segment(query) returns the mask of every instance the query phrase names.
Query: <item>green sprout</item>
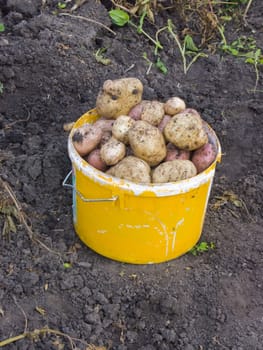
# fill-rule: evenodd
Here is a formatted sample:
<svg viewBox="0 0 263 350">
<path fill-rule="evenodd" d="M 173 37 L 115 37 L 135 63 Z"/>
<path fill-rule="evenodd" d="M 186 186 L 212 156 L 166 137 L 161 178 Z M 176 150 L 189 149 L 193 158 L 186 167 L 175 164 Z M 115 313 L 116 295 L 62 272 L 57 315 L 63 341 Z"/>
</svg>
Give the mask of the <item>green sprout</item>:
<svg viewBox="0 0 263 350">
<path fill-rule="evenodd" d="M 143 12 L 141 16 L 140 15 L 139 25 L 137 25 L 130 20 L 130 17 L 128 13 L 123 10 L 119 9 L 115 9 L 110 11 L 109 10 L 109 15 L 113 23 L 118 26 L 122 27 L 128 24 L 136 28 L 138 34 L 142 34 L 146 37 L 155 45 L 155 50 L 156 48 L 161 49 L 163 49 L 163 47 L 160 42 L 160 41 L 153 38 L 146 32 L 144 31 L 143 26 L 145 17 L 147 13 Z"/>
<path fill-rule="evenodd" d="M 183 44 L 182 45 L 180 41 L 177 34 L 174 31 L 173 27 L 174 27 L 172 22 L 169 18 L 168 20 L 168 24 L 167 28 L 169 33 L 171 34 L 175 41 L 179 49 L 182 58 L 184 75 L 185 73 L 186 75 L 188 71 L 192 65 L 198 58 L 203 57 L 207 57 L 209 56 L 201 52 L 198 51 L 200 51 L 196 46 L 191 36 L 187 34 L 184 38 Z M 187 56 L 192 58 L 188 64 L 187 60 Z"/>
<path fill-rule="evenodd" d="M 72 264 L 68 262 L 64 262 L 66 263 L 63 263 L 63 267 L 66 269 L 72 268 Z"/>
<path fill-rule="evenodd" d="M 158 57 L 156 62 L 155 65 L 163 74 L 167 74 L 168 70 L 163 61 L 161 61 L 160 57 Z"/>
<path fill-rule="evenodd" d="M 103 65 L 107 65 L 111 64 L 111 60 L 110 59 L 105 57 L 104 54 L 107 50 L 106 48 L 99 48 L 94 55 L 97 62 L 103 64 Z"/>
<path fill-rule="evenodd" d="M 215 249 L 215 244 L 212 242 L 209 243 L 204 241 L 195 245 L 190 251 L 191 254 L 195 256 L 196 256 L 205 252 L 211 250 Z"/>
<path fill-rule="evenodd" d="M 146 52 L 143 53 L 143 58 L 145 59 L 148 64 L 148 68 L 146 74 L 147 75 L 148 75 L 153 65 L 157 67 L 163 74 L 167 74 L 168 70 L 166 66 L 163 61 L 162 62 L 160 58 L 158 55 L 157 61 L 155 63 L 151 61 L 148 57 Z"/>
<path fill-rule="evenodd" d="M 261 49 L 257 47 L 255 38 L 250 37 L 242 36 L 238 38 L 230 43 L 228 43 L 224 34 L 224 27 L 220 26 L 218 29 L 222 39 L 220 48 L 223 52 L 236 57 L 244 59 L 244 63 L 253 64 L 256 76 L 254 90 L 252 91 L 256 91 L 259 79 L 259 70 L 258 66 L 263 64 L 263 55 Z"/>
<path fill-rule="evenodd" d="M 0 33 L 5 31 L 5 27 L 4 23 L 1 23 L 0 21 Z"/>
<path fill-rule="evenodd" d="M 67 3 L 62 2 L 58 2 L 57 7 L 60 9 L 65 9 L 67 5 L 65 4 Z"/>
</svg>

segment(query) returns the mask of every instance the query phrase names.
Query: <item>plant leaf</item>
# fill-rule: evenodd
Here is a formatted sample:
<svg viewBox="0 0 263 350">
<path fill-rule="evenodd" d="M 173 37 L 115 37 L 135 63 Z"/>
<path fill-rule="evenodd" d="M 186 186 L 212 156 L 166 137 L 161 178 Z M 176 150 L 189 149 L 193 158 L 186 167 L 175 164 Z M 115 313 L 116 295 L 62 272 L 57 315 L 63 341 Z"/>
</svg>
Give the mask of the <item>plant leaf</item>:
<svg viewBox="0 0 263 350">
<path fill-rule="evenodd" d="M 0 23 L 0 33 L 5 31 L 5 25 L 2 23 Z"/>
<path fill-rule="evenodd" d="M 72 268 L 72 264 L 68 262 L 66 262 L 63 264 L 64 268 L 69 269 L 67 268 Z"/>
<path fill-rule="evenodd" d="M 109 15 L 113 23 L 117 25 L 117 26 L 121 26 L 121 27 L 125 25 L 129 22 L 130 18 L 128 13 L 120 9 L 117 9 L 109 11 Z"/>
<path fill-rule="evenodd" d="M 167 74 L 168 70 L 164 63 L 161 61 L 159 57 L 158 58 L 156 64 L 155 62 L 156 67 L 160 69 L 160 70 L 163 74 Z"/>
<path fill-rule="evenodd" d="M 16 233 L 17 231 L 16 226 L 11 216 L 12 215 L 7 215 L 6 219 L 7 217 L 9 232 L 11 232 Z"/>
<path fill-rule="evenodd" d="M 184 42 L 186 50 L 196 52 L 200 51 L 199 50 L 197 46 L 196 46 L 191 36 L 190 35 L 186 35 L 184 38 Z"/>
</svg>

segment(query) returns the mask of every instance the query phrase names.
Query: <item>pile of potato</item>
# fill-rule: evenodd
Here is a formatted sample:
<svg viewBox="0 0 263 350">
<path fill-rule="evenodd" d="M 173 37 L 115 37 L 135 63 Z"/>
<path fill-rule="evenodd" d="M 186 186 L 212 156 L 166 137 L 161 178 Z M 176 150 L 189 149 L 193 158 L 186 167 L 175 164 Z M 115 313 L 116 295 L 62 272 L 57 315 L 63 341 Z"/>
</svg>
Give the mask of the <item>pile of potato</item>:
<svg viewBox="0 0 263 350">
<path fill-rule="evenodd" d="M 174 182 L 192 177 L 206 169 L 215 159 L 217 151 L 215 145 L 209 141 L 209 131 L 197 111 L 186 107 L 185 103 L 180 97 L 171 97 L 165 102 L 142 100 L 143 86 L 139 79 L 133 78 L 125 78 L 105 81 L 96 101 L 96 109 L 100 118 L 93 124 L 86 124 L 75 130 L 72 139 L 75 149 L 91 166 L 112 176 L 138 183 L 161 183 Z"/>
</svg>

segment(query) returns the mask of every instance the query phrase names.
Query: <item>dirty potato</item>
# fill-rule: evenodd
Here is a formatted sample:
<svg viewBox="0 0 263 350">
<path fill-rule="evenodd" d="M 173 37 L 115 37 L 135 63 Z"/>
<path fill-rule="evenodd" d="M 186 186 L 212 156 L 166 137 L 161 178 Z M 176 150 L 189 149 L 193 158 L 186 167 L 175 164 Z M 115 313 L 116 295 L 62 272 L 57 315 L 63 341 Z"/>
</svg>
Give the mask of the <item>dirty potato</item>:
<svg viewBox="0 0 263 350">
<path fill-rule="evenodd" d="M 127 115 L 131 109 L 133 107 L 141 101 L 142 97 L 143 90 L 143 86 L 140 80 L 136 78 L 122 78 L 124 79 L 108 80 L 105 81 L 102 88 L 97 97 L 96 104 L 96 109 L 99 115 L 103 117 L 116 119 L 119 115 Z"/>
<path fill-rule="evenodd" d="M 91 124 L 87 123 L 80 127 L 75 130 L 72 137 L 72 141 L 74 146 L 76 150 L 79 154 L 80 156 L 84 156 L 86 155 L 94 149 L 95 149 L 100 142 L 102 137 L 102 130 L 99 128 Z"/>
<path fill-rule="evenodd" d="M 106 164 L 101 158 L 100 153 L 100 149 L 96 149 L 92 151 L 84 158 L 91 166 L 92 166 L 98 170 L 103 171 L 104 171 L 107 169 L 107 165 Z"/>
<path fill-rule="evenodd" d="M 193 152 L 192 161 L 195 165 L 197 169 L 198 174 L 199 173 L 203 171 L 209 167 L 212 164 L 216 157 L 216 153 L 215 149 L 212 144 L 208 143 Z"/>
<path fill-rule="evenodd" d="M 180 149 L 191 151 L 197 149 L 201 147 L 208 142 L 208 137 L 206 132 L 203 126 L 202 120 L 198 112 L 192 109 L 186 109 L 186 110 L 173 116 L 171 120 L 167 124 L 164 129 L 164 134 L 166 139 Z"/>
<path fill-rule="evenodd" d="M 122 115 L 123 116 L 119 116 L 115 121 L 112 128 L 112 133 L 115 138 L 122 142 L 126 144 L 128 144 L 128 132 L 132 125 L 134 125 L 135 121 L 132 118 L 128 116 Z"/>
<path fill-rule="evenodd" d="M 195 165 L 189 160 L 185 160 L 178 159 L 170 161 L 169 161 L 162 163 L 158 166 L 152 171 L 152 182 L 155 183 L 161 183 L 174 182 L 182 180 L 193 177 L 197 174 L 197 171 Z"/>
<path fill-rule="evenodd" d="M 164 160 L 165 161 L 171 161 L 177 159 L 190 159 L 190 151 L 185 150 L 181 150 L 177 148 L 174 144 L 170 143 L 168 143 L 166 147 L 167 149 L 167 154 Z"/>
<path fill-rule="evenodd" d="M 117 164 L 120 160 L 124 158 L 126 153 L 126 149 L 124 144 L 113 137 L 111 137 L 109 141 L 102 145 L 100 151 L 100 156 L 103 161 L 108 165 L 113 165 Z"/>
<path fill-rule="evenodd" d="M 128 156 L 123 159 L 117 164 L 109 169 L 107 172 L 107 174 L 123 179 L 124 179 L 137 183 L 151 183 L 150 169 L 149 165 L 143 160 L 133 156 Z"/>
<path fill-rule="evenodd" d="M 128 114 L 131 118 L 135 120 L 139 120 L 141 119 L 141 115 L 143 110 L 143 107 L 146 102 L 150 102 L 147 100 L 142 100 L 140 103 L 131 108 L 131 109 Z"/>
<path fill-rule="evenodd" d="M 167 100 L 164 104 L 164 107 L 165 113 L 172 116 L 181 112 L 186 109 L 185 101 L 178 97 L 171 97 L 171 98 Z"/>
<path fill-rule="evenodd" d="M 162 133 L 164 129 L 167 124 L 171 119 L 171 116 L 166 114 L 165 114 L 162 119 L 158 125 L 158 128 Z"/>
<path fill-rule="evenodd" d="M 154 101 L 156 100 L 152 101 L 146 101 L 143 103 L 141 115 L 141 120 L 143 120 L 154 126 L 158 126 L 158 125 L 161 121 L 163 119 L 164 113 L 164 104 L 158 101 Z"/>
<path fill-rule="evenodd" d="M 162 134 L 157 127 L 155 127 L 145 121 L 140 120 L 135 122 L 133 126 L 130 128 L 128 133 L 129 143 L 135 156 L 144 160 L 151 166 L 154 166 L 158 164 L 165 158 L 166 154 L 166 147 L 163 135 Z"/>
</svg>

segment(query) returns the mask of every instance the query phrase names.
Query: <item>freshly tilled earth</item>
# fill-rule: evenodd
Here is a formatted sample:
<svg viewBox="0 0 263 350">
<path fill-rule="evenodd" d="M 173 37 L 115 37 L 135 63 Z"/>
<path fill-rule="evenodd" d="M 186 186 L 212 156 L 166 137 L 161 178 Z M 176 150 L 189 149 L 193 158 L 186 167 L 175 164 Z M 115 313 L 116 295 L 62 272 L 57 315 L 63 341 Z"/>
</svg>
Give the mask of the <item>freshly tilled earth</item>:
<svg viewBox="0 0 263 350">
<path fill-rule="evenodd" d="M 164 47 L 162 58 L 168 68 L 168 74 L 164 75 L 154 66 L 150 71 L 142 53 L 153 54 L 152 44 L 128 26 L 122 28 L 112 27 L 103 2 L 87 1 L 72 14 L 97 20 L 97 24 L 75 17 L 53 14 L 57 9 L 57 1 L 31 1 L 0 0 L 0 21 L 5 23 L 6 29 L 0 36 L 0 81 L 4 88 L 0 95 L 0 157 L 1 199 L 14 193 L 29 226 L 13 217 L 17 232 L 1 235 L 0 276 L 0 342 L 10 338 L 10 342 L 4 349 L 101 349 L 126 350 L 215 350 L 219 349 L 244 350 L 261 350 L 263 345 L 262 262 L 262 193 L 263 189 L 262 158 L 262 69 L 259 65 L 260 80 L 254 93 L 255 71 L 253 67 L 234 57 L 222 55 L 218 52 L 196 61 L 188 73 L 184 76 L 180 59 L 173 42 L 167 35 L 163 37 Z M 77 120 L 83 113 L 93 108 L 100 88 L 105 80 L 119 78 L 125 76 L 135 76 L 143 82 L 145 99 L 163 101 L 172 96 L 184 98 L 188 107 L 197 109 L 216 132 L 222 145 L 222 162 L 217 167 L 201 239 L 216 246 L 196 256 L 190 253 L 163 264 L 143 265 L 125 264 L 102 257 L 91 250 L 80 241 L 73 228 L 71 206 L 71 193 L 62 187 L 63 180 L 71 168 L 67 150 L 67 132 L 63 131 L 63 124 Z M 255 36 L 259 48 L 263 45 L 261 1 L 255 0 L 249 11 L 247 26 L 240 29 L 239 35 Z M 94 54 L 101 47 L 107 48 L 106 56 L 111 59 L 111 65 L 103 65 L 96 61 Z M 0 210 L 0 232 L 7 216 Z M 168 13 L 164 12 L 158 18 L 161 24 L 166 22 Z M 25 332 L 31 333 L 18 340 L 13 338 Z M 115 35 L 101 25 L 101 23 L 115 31 Z M 153 30 L 148 23 L 147 31 Z M 11 207 L 15 203 L 9 198 Z"/>
</svg>

